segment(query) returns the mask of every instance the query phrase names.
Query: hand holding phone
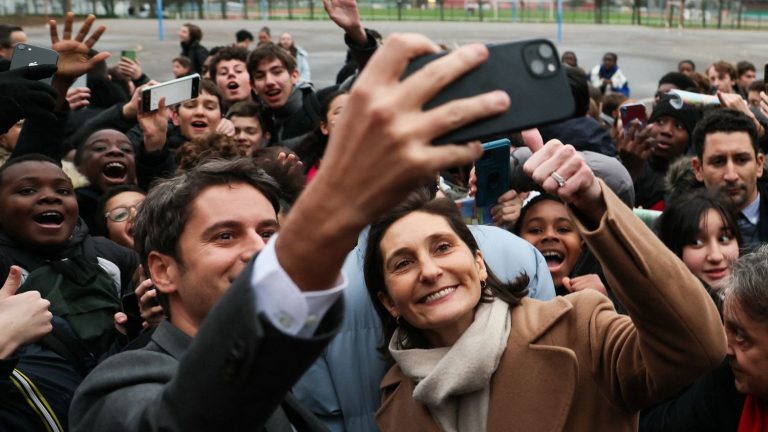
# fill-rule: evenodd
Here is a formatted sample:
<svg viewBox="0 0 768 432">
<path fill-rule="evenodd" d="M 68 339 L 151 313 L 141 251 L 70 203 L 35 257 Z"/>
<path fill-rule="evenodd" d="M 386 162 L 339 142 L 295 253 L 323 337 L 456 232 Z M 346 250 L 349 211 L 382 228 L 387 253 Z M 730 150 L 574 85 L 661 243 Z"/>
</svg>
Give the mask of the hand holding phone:
<svg viewBox="0 0 768 432">
<path fill-rule="evenodd" d="M 645 128 L 647 124 L 647 117 L 645 105 L 641 103 L 631 103 L 620 106 L 619 110 L 625 135 L 628 133 L 633 122 L 636 122 L 637 126 L 636 130 L 639 131 Z"/>
<path fill-rule="evenodd" d="M 121 58 L 124 57 L 129 59 L 135 62 L 137 60 L 136 51 L 132 50 L 122 50 L 121 53 Z"/>
</svg>

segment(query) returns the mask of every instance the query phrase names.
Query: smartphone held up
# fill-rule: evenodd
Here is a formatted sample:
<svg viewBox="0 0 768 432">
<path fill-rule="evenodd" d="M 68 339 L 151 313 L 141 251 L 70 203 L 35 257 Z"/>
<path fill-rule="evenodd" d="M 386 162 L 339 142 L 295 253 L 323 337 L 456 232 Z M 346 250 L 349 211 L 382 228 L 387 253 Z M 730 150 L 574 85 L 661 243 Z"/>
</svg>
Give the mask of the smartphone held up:
<svg viewBox="0 0 768 432">
<path fill-rule="evenodd" d="M 15 46 L 11 59 L 10 69 L 16 69 L 26 67 L 35 67 L 43 65 L 56 65 L 58 61 L 58 53 L 48 48 L 44 48 L 22 43 L 20 43 Z M 39 80 L 50 85 L 52 82 L 53 76 Z"/>
<path fill-rule="evenodd" d="M 444 88 L 422 108 L 426 110 L 460 98 L 465 98 L 496 90 L 505 90 L 512 101 L 509 110 L 503 114 L 469 124 L 435 140 L 434 144 L 461 143 L 479 139 L 485 141 L 503 137 L 512 132 L 544 125 L 569 118 L 575 110 L 575 105 L 568 81 L 555 46 L 543 38 L 509 43 L 488 45 L 489 57 L 487 61 Z M 407 67 L 403 78 L 412 74 L 430 62 L 446 54 L 438 53 L 415 58 Z"/>
<path fill-rule="evenodd" d="M 161 98 L 165 98 L 165 106 L 173 106 L 189 100 L 197 98 L 199 94 L 200 78 L 198 74 L 191 75 L 143 88 L 141 95 L 141 106 L 142 112 L 151 112 L 159 109 L 159 103 Z"/>
<path fill-rule="evenodd" d="M 646 108 L 644 104 L 640 103 L 629 103 L 620 106 L 619 110 L 623 128 L 625 134 L 628 133 L 632 124 L 637 124 L 636 130 L 641 130 L 645 128 L 648 122 L 647 118 Z"/>
</svg>

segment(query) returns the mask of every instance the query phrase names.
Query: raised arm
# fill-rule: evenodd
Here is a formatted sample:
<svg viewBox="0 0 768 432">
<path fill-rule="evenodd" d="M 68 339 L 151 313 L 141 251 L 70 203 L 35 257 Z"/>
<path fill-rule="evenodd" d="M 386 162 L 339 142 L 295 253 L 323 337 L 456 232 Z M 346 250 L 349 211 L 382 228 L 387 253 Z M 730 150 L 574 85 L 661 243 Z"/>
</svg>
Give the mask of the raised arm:
<svg viewBox="0 0 768 432">
<path fill-rule="evenodd" d="M 725 355 L 725 338 L 719 315 L 713 303 L 699 281 L 675 255 L 600 181 L 595 177 L 582 158 L 572 147 L 553 140 L 535 152 L 525 165 L 524 170 L 547 192 L 556 194 L 569 204 L 582 236 L 601 264 L 612 290 L 632 318 L 619 317 L 607 302 L 597 304 L 588 316 L 590 332 L 589 349 L 593 359 L 590 363 L 595 379 L 602 384 L 607 395 L 617 404 L 630 410 L 636 410 L 669 395 L 719 363 Z"/>
<path fill-rule="evenodd" d="M 331 139 L 323 160 L 324 167 L 298 200 L 281 231 L 276 247 L 279 261 L 302 289 L 312 291 L 331 285 L 347 254 L 356 244 L 358 233 L 379 214 L 404 198 L 415 185 L 429 182 L 441 168 L 470 162 L 482 152 L 478 142 L 465 145 L 431 146 L 430 140 L 448 131 L 477 119 L 502 112 L 510 103 L 505 92 L 494 92 L 467 99 L 457 100 L 425 112 L 422 107 L 438 90 L 487 58 L 487 49 L 480 45 L 465 46 L 433 63 L 401 82 L 400 77 L 410 58 L 438 51 L 438 46 L 424 37 L 416 35 L 397 35 L 389 38 L 353 87 L 348 104 L 337 123 L 338 131 Z"/>
</svg>

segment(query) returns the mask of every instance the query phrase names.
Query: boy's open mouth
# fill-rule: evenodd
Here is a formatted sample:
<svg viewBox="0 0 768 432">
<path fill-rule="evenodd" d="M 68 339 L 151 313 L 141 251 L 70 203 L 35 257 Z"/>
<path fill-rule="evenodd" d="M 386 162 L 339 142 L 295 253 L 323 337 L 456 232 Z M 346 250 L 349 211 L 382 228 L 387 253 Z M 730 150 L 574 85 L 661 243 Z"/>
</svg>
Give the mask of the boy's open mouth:
<svg viewBox="0 0 768 432">
<path fill-rule="evenodd" d="M 125 180 L 127 173 L 127 169 L 126 165 L 120 162 L 110 162 L 104 166 L 102 172 L 104 176 L 108 179 L 116 181 L 121 181 Z"/>
<path fill-rule="evenodd" d="M 64 221 L 64 216 L 61 212 L 55 211 L 46 211 L 33 217 L 33 220 L 40 225 L 47 227 L 58 227 L 62 225 Z"/>
</svg>

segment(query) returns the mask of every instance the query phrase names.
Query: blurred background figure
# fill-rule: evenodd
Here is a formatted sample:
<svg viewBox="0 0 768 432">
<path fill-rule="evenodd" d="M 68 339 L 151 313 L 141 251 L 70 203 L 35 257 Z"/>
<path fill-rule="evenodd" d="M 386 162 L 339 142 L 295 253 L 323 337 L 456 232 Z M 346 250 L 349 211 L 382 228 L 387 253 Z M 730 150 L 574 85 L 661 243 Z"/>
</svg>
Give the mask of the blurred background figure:
<svg viewBox="0 0 768 432">
<path fill-rule="evenodd" d="M 18 43 L 27 43 L 27 35 L 20 26 L 5 24 L 0 23 L 0 56 L 9 59 L 12 57 L 13 50 Z"/>
<path fill-rule="evenodd" d="M 258 41 L 257 46 L 260 46 L 264 44 L 272 42 L 271 31 L 269 27 L 268 26 L 264 26 L 259 30 L 258 37 Z"/>
<path fill-rule="evenodd" d="M 278 44 L 295 58 L 299 72 L 299 81 L 311 82 L 311 76 L 310 67 L 308 61 L 308 55 L 306 51 L 300 47 L 296 45 L 292 35 L 285 31 L 281 36 Z"/>
<path fill-rule="evenodd" d="M 236 34 L 236 41 L 235 46 L 240 47 L 247 49 L 250 49 L 250 45 L 254 42 L 254 37 L 252 33 L 244 29 L 240 29 Z"/>
<path fill-rule="evenodd" d="M 175 78 L 183 77 L 192 74 L 192 63 L 190 59 L 184 56 L 180 56 L 172 59 L 172 71 Z"/>
</svg>

